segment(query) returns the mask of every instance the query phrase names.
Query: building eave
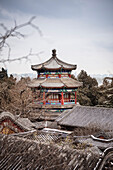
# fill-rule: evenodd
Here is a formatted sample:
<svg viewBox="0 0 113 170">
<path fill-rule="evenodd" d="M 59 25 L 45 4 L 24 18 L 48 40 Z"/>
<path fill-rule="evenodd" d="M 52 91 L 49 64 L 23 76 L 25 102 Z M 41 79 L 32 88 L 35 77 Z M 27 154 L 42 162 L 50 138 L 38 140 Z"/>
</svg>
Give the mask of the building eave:
<svg viewBox="0 0 113 170">
<path fill-rule="evenodd" d="M 77 65 L 70 64 L 65 62 L 61 60 L 56 57 L 56 52 L 54 56 L 54 54 L 52 54 L 53 56 L 48 60 L 40 64 L 35 65 L 31 65 L 31 69 L 35 71 L 38 71 L 43 69 L 48 70 L 58 70 L 62 69 L 69 70 L 75 70 L 77 67 Z"/>
</svg>

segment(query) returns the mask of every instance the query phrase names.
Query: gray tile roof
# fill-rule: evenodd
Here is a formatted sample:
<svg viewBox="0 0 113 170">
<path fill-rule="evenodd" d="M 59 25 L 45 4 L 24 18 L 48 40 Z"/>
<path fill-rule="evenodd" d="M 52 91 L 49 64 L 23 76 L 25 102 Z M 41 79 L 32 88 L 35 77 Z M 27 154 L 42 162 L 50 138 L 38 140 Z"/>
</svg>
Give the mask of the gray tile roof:
<svg viewBox="0 0 113 170">
<path fill-rule="evenodd" d="M 34 124 L 27 118 L 21 118 L 13 115 L 12 113 L 8 112 L 3 112 L 1 113 L 0 114 L 0 122 L 1 122 L 6 119 L 10 119 L 21 128 L 25 130 L 26 131 L 32 130 L 34 126 Z"/>
<path fill-rule="evenodd" d="M 44 78 L 46 79 L 42 78 L 38 78 L 40 79 L 35 79 L 31 81 L 28 85 L 30 87 L 38 87 L 40 86 L 49 88 L 53 87 L 54 88 L 60 88 L 65 87 L 70 88 L 74 88 L 82 86 L 82 83 L 78 81 L 71 78 Z"/>
<path fill-rule="evenodd" d="M 44 78 L 37 78 L 39 79 L 34 79 L 30 82 L 28 83 L 28 87 L 39 87 L 41 84 L 42 83 L 47 80 Z"/>
<path fill-rule="evenodd" d="M 105 150 L 104 151 L 101 156 L 101 157 L 98 162 L 95 168 L 93 169 L 96 170 L 101 170 L 105 169 L 108 170 L 112 170 L 113 168 L 113 147 L 109 147 L 111 148 L 108 148 Z"/>
<path fill-rule="evenodd" d="M 56 144 L 52 144 L 42 143 L 35 140 L 28 139 L 20 137 L 11 136 L 11 135 L 8 136 L 0 135 L 0 169 L 14 169 L 12 170 L 30 169 L 37 170 L 35 169 L 42 170 L 79 170 L 77 169 L 83 170 L 87 170 L 85 169 L 91 170 L 95 167 L 98 161 L 99 157 L 99 152 L 97 152 L 96 148 L 92 148 L 88 150 L 82 149 L 84 150 L 78 150 L 71 148 L 67 146 L 61 146 Z"/>
<path fill-rule="evenodd" d="M 61 81 L 61 79 L 57 78 L 51 78 L 53 79 L 48 78 L 48 80 L 47 78 L 45 82 L 40 85 L 43 87 L 48 87 L 46 88 L 53 87 L 53 88 L 57 87 L 59 88 L 60 86 L 60 88 L 65 86 L 64 85 Z"/>
<path fill-rule="evenodd" d="M 66 77 L 68 78 L 61 78 L 62 83 L 67 87 L 72 88 L 70 87 L 74 88 L 72 87 L 78 87 L 82 86 L 82 82 L 80 82 L 74 79 L 70 78 Z"/>
<path fill-rule="evenodd" d="M 74 136 L 75 141 L 79 141 L 79 143 L 86 143 L 88 145 L 95 146 L 99 148 L 101 150 L 103 150 L 110 147 L 113 147 L 113 138 L 109 139 L 104 139 L 98 138 L 92 135 L 88 135 L 90 136 Z"/>
<path fill-rule="evenodd" d="M 72 64 L 68 64 L 68 63 L 62 61 L 55 56 L 57 55 L 53 56 L 50 58 L 50 59 L 43 63 L 35 65 L 33 65 L 30 67 L 34 70 L 39 70 L 43 68 L 48 69 L 46 70 L 51 69 L 49 70 L 53 69 L 51 70 L 57 70 L 61 68 L 67 69 L 70 70 L 76 69 L 77 66 Z"/>
<path fill-rule="evenodd" d="M 101 127 L 104 131 L 104 129 L 109 130 L 113 130 L 113 108 L 109 108 L 95 107 L 87 106 L 83 106 L 77 105 L 79 106 L 75 106 L 72 110 L 67 113 L 62 117 L 58 119 L 58 123 L 61 125 L 76 127 L 89 127 L 87 126 Z"/>
</svg>

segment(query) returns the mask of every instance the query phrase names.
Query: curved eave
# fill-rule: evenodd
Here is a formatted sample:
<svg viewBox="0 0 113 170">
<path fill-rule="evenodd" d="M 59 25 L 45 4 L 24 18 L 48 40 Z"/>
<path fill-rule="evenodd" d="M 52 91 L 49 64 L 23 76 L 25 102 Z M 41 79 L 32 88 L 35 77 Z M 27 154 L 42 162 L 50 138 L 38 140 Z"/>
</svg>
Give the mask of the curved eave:
<svg viewBox="0 0 113 170">
<path fill-rule="evenodd" d="M 84 84 L 80 83 L 82 84 L 68 86 L 66 84 L 65 87 L 70 88 L 78 88 L 82 86 Z"/>
<path fill-rule="evenodd" d="M 42 67 L 38 69 L 33 67 L 35 66 L 33 65 L 31 65 L 31 68 L 33 71 L 37 71 L 42 69 Z"/>
<path fill-rule="evenodd" d="M 65 86 L 67 88 L 71 88 L 69 89 L 73 88 L 77 88 L 81 86 Z"/>
<path fill-rule="evenodd" d="M 82 86 L 82 82 L 80 82 L 74 79 L 70 78 L 61 78 L 61 82 L 66 86 L 64 87 L 71 88 L 77 88 L 81 86 Z"/>
<path fill-rule="evenodd" d="M 63 69 L 68 70 L 74 70 L 78 67 L 77 66 L 76 64 L 74 68 L 69 68 L 63 67 Z"/>
<path fill-rule="evenodd" d="M 60 86 L 48 86 L 50 85 L 46 86 L 42 85 L 41 84 L 37 86 L 34 86 L 32 85 L 28 87 L 32 88 L 36 88 L 40 87 L 47 88 L 65 88 L 63 87 L 71 89 L 72 88 L 77 88 L 81 86 L 82 85 L 69 86 L 64 85 Z"/>
<path fill-rule="evenodd" d="M 38 78 L 40 79 L 35 79 L 31 81 L 28 85 L 28 87 L 32 88 L 36 88 L 40 86 L 42 82 L 43 84 L 45 80 L 46 82 L 46 78 Z"/>
<path fill-rule="evenodd" d="M 76 68 L 67 68 L 63 67 L 55 68 L 51 68 L 43 67 L 38 69 L 34 68 L 31 69 L 34 71 L 38 71 L 38 72 L 44 69 L 44 70 L 48 70 L 52 71 L 61 70 L 62 69 L 70 71 L 75 70 L 76 70 L 77 66 L 76 64 L 75 67 Z"/>
<path fill-rule="evenodd" d="M 62 67 L 62 66 L 58 68 L 51 68 L 43 67 L 44 69 L 49 70 L 62 70 L 60 69 L 69 70 L 74 70 L 78 67 L 77 66 L 76 64 L 74 68 L 70 68 Z M 40 69 L 39 68 L 39 70 L 40 70 Z"/>
<path fill-rule="evenodd" d="M 45 86 L 41 85 L 41 87 L 49 89 L 47 88 L 52 88 L 50 89 L 55 88 L 59 88 L 59 89 L 64 87 L 64 85 L 62 86 Z"/>
<path fill-rule="evenodd" d="M 62 65 L 64 69 L 69 69 L 73 70 L 77 68 L 77 65 L 67 63 L 63 61 L 62 61 L 56 57 L 57 62 L 61 64 Z M 63 64 L 68 66 L 67 67 L 63 66 Z M 71 68 L 70 69 L 70 67 L 71 67 Z"/>
<path fill-rule="evenodd" d="M 71 78 L 57 78 L 59 79 L 53 78 L 55 79 L 51 78 L 53 79 L 43 78 L 43 79 L 41 78 L 39 79 L 34 79 L 30 84 L 29 82 L 28 87 L 35 88 L 39 87 L 48 88 L 64 88 L 62 87 L 71 88 L 77 88 L 81 86 L 82 86 L 82 82 L 80 82 Z"/>
<path fill-rule="evenodd" d="M 69 70 L 75 70 L 77 67 L 77 65 L 69 64 L 65 62 L 62 61 L 56 57 L 55 58 L 51 57 L 50 59 L 43 63 L 36 65 L 31 65 L 31 69 L 35 71 L 44 70 L 42 69 L 49 70 L 58 70 L 62 69 Z M 54 64 L 52 67 L 48 66 L 52 64 L 50 64 L 51 62 L 55 63 L 56 62 L 57 67 L 54 67 Z"/>
</svg>

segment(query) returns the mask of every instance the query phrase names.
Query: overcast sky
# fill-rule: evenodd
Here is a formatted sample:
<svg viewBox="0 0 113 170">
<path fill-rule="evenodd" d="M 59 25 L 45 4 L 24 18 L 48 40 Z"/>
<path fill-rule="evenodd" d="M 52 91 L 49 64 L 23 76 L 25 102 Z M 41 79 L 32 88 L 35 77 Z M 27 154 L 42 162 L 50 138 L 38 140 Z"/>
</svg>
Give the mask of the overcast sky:
<svg viewBox="0 0 113 170">
<path fill-rule="evenodd" d="M 89 74 L 106 74 L 113 73 L 113 0 L 0 0 L 0 22 L 5 24 L 9 30 L 14 24 L 14 19 L 19 24 L 23 23 L 29 20 L 32 16 L 36 16 L 36 19 L 32 22 L 39 27 L 43 34 L 41 37 L 36 30 L 29 27 L 24 27 L 26 28 L 20 30 L 21 32 L 26 34 L 28 36 L 24 39 L 9 38 L 8 42 L 11 47 L 11 58 L 17 58 L 28 54 L 30 49 L 32 48 L 33 53 L 43 52 L 38 56 L 32 56 L 31 60 L 27 62 L 26 61 L 20 62 L 7 63 L 8 73 L 28 73 L 33 72 L 31 69 L 31 64 L 37 64 L 45 61 L 51 57 L 51 50 L 56 48 L 58 58 L 69 63 L 77 64 L 76 74 L 80 72 L 81 69 L 85 70 Z M 2 59 L 7 57 L 6 49 L 3 49 L 1 55 Z M 0 26 L 0 32 L 4 32 Z"/>
</svg>

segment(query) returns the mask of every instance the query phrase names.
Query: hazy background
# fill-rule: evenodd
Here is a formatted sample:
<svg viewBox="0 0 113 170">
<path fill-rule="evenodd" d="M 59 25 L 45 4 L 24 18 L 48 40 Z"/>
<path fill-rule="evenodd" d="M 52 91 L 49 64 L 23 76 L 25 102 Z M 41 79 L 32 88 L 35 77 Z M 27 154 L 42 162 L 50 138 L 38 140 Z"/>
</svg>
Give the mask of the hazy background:
<svg viewBox="0 0 113 170">
<path fill-rule="evenodd" d="M 40 36 L 38 32 L 34 29 L 33 29 L 28 26 L 23 29 L 19 30 L 29 36 L 24 39 L 9 38 L 8 42 L 12 48 L 11 54 L 11 58 L 15 58 L 23 56 L 29 53 L 30 48 L 32 47 L 33 53 L 42 52 L 39 57 L 35 56 L 31 57 L 31 60 L 27 62 L 25 61 L 19 62 L 7 63 L 8 73 L 34 73 L 31 69 L 31 64 L 37 64 L 43 62 L 51 57 L 52 49 L 57 49 L 57 56 L 62 60 L 73 64 L 77 64 L 76 74 L 78 74 L 81 69 L 86 70 L 90 74 L 108 74 L 113 73 L 113 0 L 8 0 L 0 0 L 0 23 L 4 23 L 9 29 L 14 26 L 14 19 L 19 24 L 23 23 L 29 20 L 33 16 L 37 16 L 33 23 L 41 29 L 43 36 Z M 2 58 L 7 58 L 7 51 L 5 48 L 2 52 Z M 0 32 L 4 33 L 3 30 L 0 26 Z"/>
</svg>

